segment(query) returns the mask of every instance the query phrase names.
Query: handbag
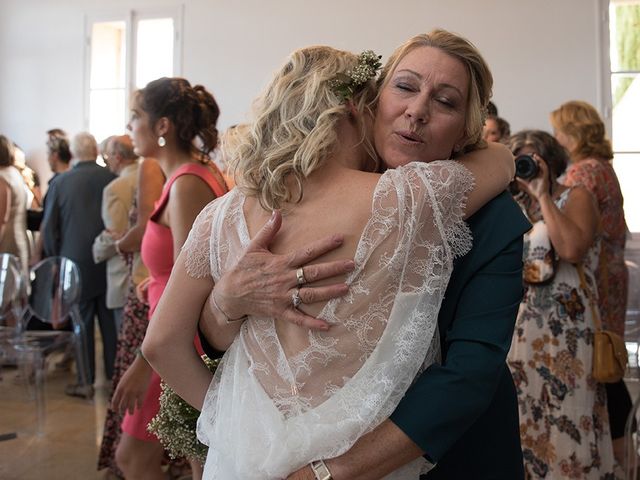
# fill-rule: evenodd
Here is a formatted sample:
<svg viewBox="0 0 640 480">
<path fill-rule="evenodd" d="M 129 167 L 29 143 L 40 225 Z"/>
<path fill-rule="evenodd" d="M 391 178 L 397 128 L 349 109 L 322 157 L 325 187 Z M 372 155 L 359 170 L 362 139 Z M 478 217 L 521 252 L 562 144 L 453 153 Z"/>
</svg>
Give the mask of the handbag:
<svg viewBox="0 0 640 480">
<path fill-rule="evenodd" d="M 595 329 L 593 341 L 593 357 L 592 376 L 597 382 L 604 383 L 615 383 L 621 380 L 624 376 L 628 362 L 628 355 L 623 337 L 611 331 L 603 329 L 599 310 L 585 280 L 584 270 L 582 264 L 576 265 L 580 279 L 580 286 L 586 294 L 588 298 L 594 322 Z"/>
<path fill-rule="evenodd" d="M 554 278 L 556 273 L 558 262 L 558 258 L 548 235 L 546 225 L 542 220 L 534 224 L 528 235 L 528 249 L 527 254 L 523 262 L 523 278 L 526 283 L 534 285 L 542 285 L 550 283 Z"/>
</svg>

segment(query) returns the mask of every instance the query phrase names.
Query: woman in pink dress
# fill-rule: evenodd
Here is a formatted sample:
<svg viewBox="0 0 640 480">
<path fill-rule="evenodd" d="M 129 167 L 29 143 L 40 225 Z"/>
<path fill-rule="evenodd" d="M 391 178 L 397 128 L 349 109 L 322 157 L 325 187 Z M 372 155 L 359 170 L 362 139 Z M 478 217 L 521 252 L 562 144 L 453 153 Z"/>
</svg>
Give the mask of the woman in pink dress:
<svg viewBox="0 0 640 480">
<path fill-rule="evenodd" d="M 602 238 L 601 249 L 596 275 L 600 312 L 604 328 L 623 336 L 627 302 L 629 278 L 624 256 L 627 229 L 624 216 L 623 199 L 618 179 L 612 165 L 613 153 L 611 142 L 606 136 L 605 126 L 597 110 L 590 104 L 580 101 L 568 101 L 551 113 L 551 121 L 556 138 L 569 152 L 571 164 L 566 172 L 564 183 L 568 186 L 584 186 L 595 197 L 601 217 Z M 625 384 L 623 380 L 613 384 L 605 383 L 607 394 L 607 405 L 610 417 L 611 431 L 616 459 L 621 465 L 624 460 L 624 431 L 627 418 L 632 406 L 631 398 Z"/>
<path fill-rule="evenodd" d="M 218 135 L 216 124 L 219 114 L 219 109 L 212 95 L 201 86 L 191 86 L 187 80 L 179 78 L 162 78 L 151 82 L 135 94 L 130 121 L 127 127 L 131 133 L 136 151 L 139 155 L 155 157 L 167 179 L 162 193 L 147 224 L 142 243 L 142 258 L 151 276 L 139 289 L 146 293 L 151 316 L 164 290 L 174 263 L 197 215 L 206 204 L 227 192 L 222 175 L 209 159 L 209 154 L 217 145 Z M 114 409 L 126 412 L 122 425 L 123 434 L 116 451 L 116 462 L 127 479 L 165 479 L 161 468 L 163 449 L 156 437 L 147 431 L 147 425 L 159 410 L 160 378 L 139 354 L 119 383 L 113 396 L 112 405 Z M 199 140 L 198 147 L 193 144 L 197 136 Z"/>
</svg>

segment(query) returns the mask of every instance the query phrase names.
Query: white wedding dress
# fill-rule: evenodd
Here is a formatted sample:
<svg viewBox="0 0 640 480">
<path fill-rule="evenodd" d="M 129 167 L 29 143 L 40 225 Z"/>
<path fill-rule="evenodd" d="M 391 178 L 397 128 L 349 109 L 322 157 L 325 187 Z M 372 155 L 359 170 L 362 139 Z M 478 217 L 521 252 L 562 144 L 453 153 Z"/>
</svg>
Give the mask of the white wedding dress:
<svg viewBox="0 0 640 480">
<path fill-rule="evenodd" d="M 332 458 L 345 452 L 362 436 L 390 416 L 418 373 L 439 358 L 437 316 L 452 269 L 453 257 L 465 254 L 471 248 L 471 234 L 463 219 L 463 206 L 474 179 L 467 169 L 454 161 L 415 163 L 384 173 L 378 183 L 372 201 L 372 213 L 355 251 L 355 269 L 348 277 L 349 295 L 328 302 L 319 315 L 334 325 L 328 332 L 300 330 L 299 337 L 278 335 L 278 321 L 271 318 L 251 318 L 245 322 L 212 379 L 198 422 L 198 438 L 209 447 L 203 478 L 224 480 L 281 479 L 313 460 Z M 214 282 L 235 263 L 250 240 L 243 213 L 244 197 L 237 188 L 208 205 L 197 218 L 184 248 L 188 253 L 187 270 L 193 277 L 212 276 Z M 416 479 L 431 466 L 422 457 L 387 477 L 391 479 Z"/>
</svg>

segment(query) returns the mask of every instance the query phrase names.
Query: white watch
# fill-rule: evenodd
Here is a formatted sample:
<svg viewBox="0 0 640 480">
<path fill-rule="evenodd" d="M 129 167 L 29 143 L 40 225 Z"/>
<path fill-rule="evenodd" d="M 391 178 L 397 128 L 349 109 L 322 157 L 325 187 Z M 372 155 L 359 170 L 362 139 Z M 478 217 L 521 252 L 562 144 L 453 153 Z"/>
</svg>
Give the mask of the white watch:
<svg viewBox="0 0 640 480">
<path fill-rule="evenodd" d="M 328 468 L 323 460 L 317 460 L 310 463 L 310 466 L 314 473 L 316 480 L 332 480 L 333 478 Z"/>
</svg>

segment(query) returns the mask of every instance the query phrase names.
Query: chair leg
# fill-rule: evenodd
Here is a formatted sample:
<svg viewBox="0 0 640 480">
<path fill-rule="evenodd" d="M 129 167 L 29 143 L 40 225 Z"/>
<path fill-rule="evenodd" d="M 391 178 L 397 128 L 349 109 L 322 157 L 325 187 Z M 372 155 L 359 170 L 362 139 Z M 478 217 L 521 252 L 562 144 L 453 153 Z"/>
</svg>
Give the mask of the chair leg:
<svg viewBox="0 0 640 480">
<path fill-rule="evenodd" d="M 44 435 L 44 430 L 46 422 L 46 411 L 45 388 L 45 357 L 39 352 L 34 352 L 34 381 L 36 406 L 37 434 L 40 436 Z"/>
<path fill-rule="evenodd" d="M 44 434 L 44 430 L 46 422 L 45 376 L 45 358 L 41 351 L 34 350 L 21 351 L 19 355 L 20 369 L 23 379 L 25 388 L 29 398 L 35 400 L 36 418 L 36 434 L 40 436 Z"/>
<path fill-rule="evenodd" d="M 79 384 L 86 386 L 92 385 L 89 368 L 89 359 L 87 346 L 86 331 L 79 312 L 72 312 L 71 314 L 73 325 L 75 354 L 78 373 Z"/>
</svg>

